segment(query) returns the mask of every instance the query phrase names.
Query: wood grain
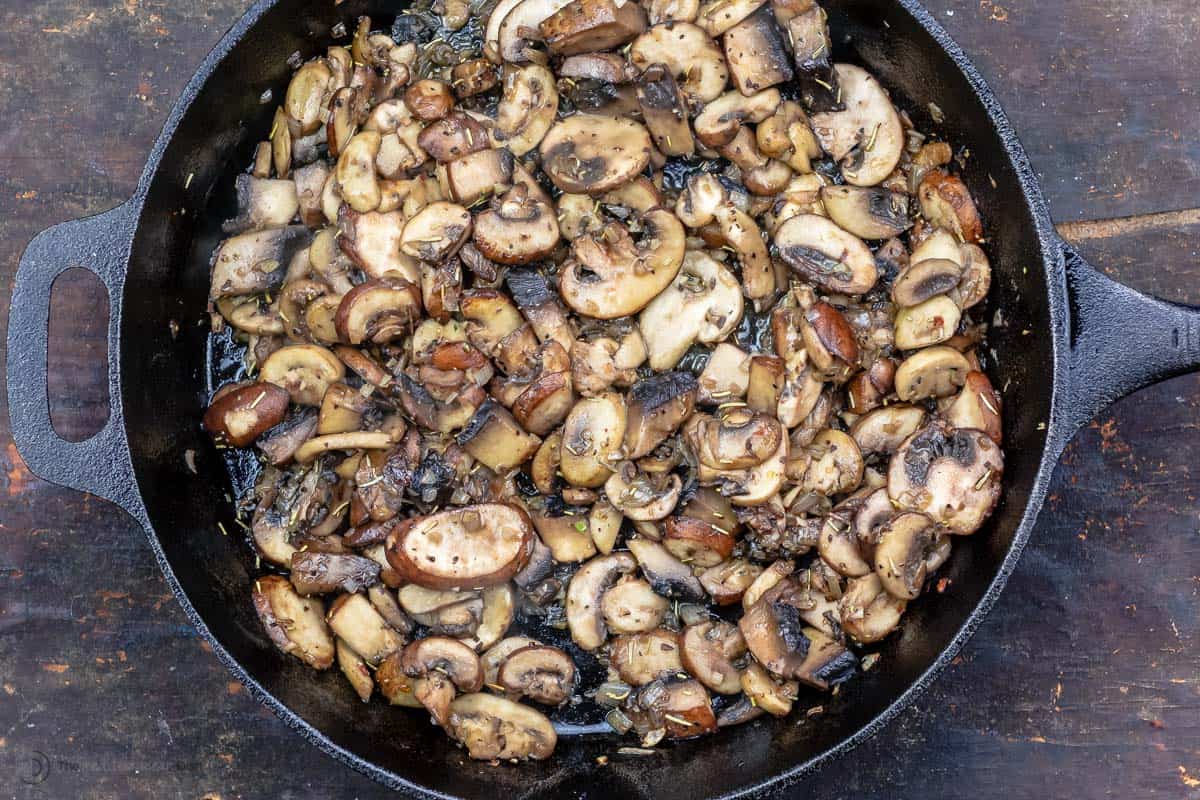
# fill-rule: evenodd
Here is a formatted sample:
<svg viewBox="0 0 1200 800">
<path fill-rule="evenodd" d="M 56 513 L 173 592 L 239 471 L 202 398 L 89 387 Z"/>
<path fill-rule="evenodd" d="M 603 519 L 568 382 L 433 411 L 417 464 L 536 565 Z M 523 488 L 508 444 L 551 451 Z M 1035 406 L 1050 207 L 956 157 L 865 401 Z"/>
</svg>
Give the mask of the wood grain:
<svg viewBox="0 0 1200 800">
<path fill-rule="evenodd" d="M 812 800 L 849 797 L 1200 797 L 1200 475 L 1200 378 L 1189 375 L 1118 402 L 1075 439 L 1057 470 L 1046 512 L 1005 595 L 958 660 L 904 718 L 799 789 Z M 244 694 L 192 631 L 164 584 L 138 529 L 112 505 L 37 481 L 24 468 L 10 443 L 5 415 L 0 432 L 0 798 L 275 798 L 386 797 L 385 791 L 307 746 Z M 1185 210 L 1200 207 L 1200 25 L 1193 0 L 1136 4 L 1111 0 L 930 0 L 929 7 L 975 60 L 1003 102 L 1043 179 L 1054 215 L 1084 255 L 1120 281 L 1173 300 L 1199 302 L 1198 221 Z M 244 0 L 15 1 L 0 7 L 0 290 L 7 297 L 19 252 L 37 231 L 55 222 L 111 207 L 129 196 L 169 106 L 204 53 L 245 8 Z M 99 421 L 94 375 L 78 355 L 60 393 L 76 399 L 80 430 Z M 96 352 L 100 327 L 82 323 L 62 329 L 85 354 Z M 29 783 L 40 757 L 50 766 L 43 782 Z M 86 309 L 85 294 L 64 304 Z"/>
</svg>

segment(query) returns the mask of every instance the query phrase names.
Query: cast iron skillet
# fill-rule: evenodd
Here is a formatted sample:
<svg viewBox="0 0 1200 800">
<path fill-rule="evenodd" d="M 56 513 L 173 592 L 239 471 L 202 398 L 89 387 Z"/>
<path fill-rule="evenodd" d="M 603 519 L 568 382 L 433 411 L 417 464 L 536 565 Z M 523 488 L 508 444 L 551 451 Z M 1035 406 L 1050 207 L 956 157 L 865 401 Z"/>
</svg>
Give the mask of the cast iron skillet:
<svg viewBox="0 0 1200 800">
<path fill-rule="evenodd" d="M 386 21 L 398 8 L 379 1 L 261 0 L 229 31 L 188 84 L 163 129 L 132 200 L 102 215 L 59 225 L 35 237 L 21 259 L 14 289 L 8 336 L 8 389 L 14 439 L 29 469 L 48 480 L 103 497 L 121 506 L 144 527 L 161 568 L 188 616 L 223 663 L 283 720 L 323 750 L 390 787 L 421 796 L 619 796 L 663 799 L 737 795 L 790 783 L 874 733 L 912 701 L 980 623 L 1013 569 L 1037 517 L 1055 461 L 1074 432 L 1109 402 L 1142 386 L 1200 366 L 1200 312 L 1143 297 L 1095 272 L 1057 237 L 1029 163 L 992 93 L 958 47 L 915 0 L 826 0 L 841 60 L 857 60 L 872 70 L 915 116 L 919 130 L 936 130 L 973 153 L 963 175 L 982 211 L 995 276 L 991 301 L 1010 323 L 990 334 L 992 381 L 1005 395 L 1006 467 L 1004 501 L 986 528 L 958 541 L 946 569 L 954 590 L 913 603 L 899 632 L 882 645 L 880 666 L 822 700 L 827 712 L 817 720 L 757 721 L 717 736 L 668 746 L 652 757 L 615 757 L 603 768 L 594 759 L 615 749 L 611 737 L 566 737 L 551 761 L 514 768 L 473 764 L 420 714 L 358 701 L 336 669 L 319 674 L 271 647 L 248 601 L 254 566 L 245 542 L 218 534 L 218 521 L 233 530 L 224 466 L 197 424 L 204 405 L 207 263 L 229 203 L 232 177 L 248 163 L 254 142 L 269 128 L 273 105 L 259 102 L 267 88 L 282 99 L 293 50 L 309 58 L 329 45 L 332 24 L 365 13 Z M 110 420 L 89 440 L 71 444 L 55 435 L 48 416 L 46 369 L 48 303 L 54 278 L 72 265 L 91 269 L 108 287 Z M 922 110 L 934 101 L 944 111 L 945 123 L 935 125 Z M 184 464 L 188 449 L 195 451 L 196 476 Z"/>
</svg>

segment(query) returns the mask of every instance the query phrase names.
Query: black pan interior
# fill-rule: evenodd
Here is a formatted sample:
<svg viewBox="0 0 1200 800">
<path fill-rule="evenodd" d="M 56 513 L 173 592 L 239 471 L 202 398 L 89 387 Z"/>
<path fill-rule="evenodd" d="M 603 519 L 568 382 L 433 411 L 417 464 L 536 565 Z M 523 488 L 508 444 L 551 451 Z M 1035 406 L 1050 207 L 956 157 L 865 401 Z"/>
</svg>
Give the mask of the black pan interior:
<svg viewBox="0 0 1200 800">
<path fill-rule="evenodd" d="M 988 527 L 957 544 L 947 568 L 948 589 L 911 604 L 900 633 L 883 644 L 879 664 L 832 696 L 804 698 L 826 709 L 820 717 L 761 720 L 710 738 L 667 746 L 651 757 L 613 756 L 605 767 L 594 760 L 628 742 L 594 735 L 563 741 L 551 762 L 500 768 L 472 763 L 419 713 L 359 702 L 337 670 L 319 674 L 274 650 L 264 635 L 248 600 L 255 569 L 252 554 L 233 523 L 230 481 L 219 454 L 200 430 L 206 372 L 208 255 L 219 237 L 219 222 L 232 214 L 232 176 L 244 170 L 286 87 L 290 53 L 311 57 L 331 43 L 330 27 L 364 12 L 386 22 L 402 5 L 359 0 L 336 4 L 283 0 L 265 12 L 219 64 L 182 118 L 151 178 L 129 268 L 122 324 L 123 391 L 133 458 L 142 495 L 170 567 L 202 621 L 247 674 L 322 736 L 385 773 L 375 775 L 396 785 L 400 778 L 439 793 L 467 796 L 630 796 L 693 800 L 747 789 L 811 761 L 854 735 L 916 683 L 969 618 L 988 589 L 1013 541 L 1038 471 L 1049 417 L 1053 366 L 1046 269 L 1032 212 L 1003 139 L 991 124 L 985 104 L 947 54 L 902 4 L 885 0 L 826 0 L 840 60 L 859 61 L 877 74 L 923 130 L 933 130 L 970 152 L 963 175 L 982 211 L 995 275 L 991 308 L 1002 308 L 1007 325 L 991 331 L 990 377 L 1004 391 L 1007 464 L 1004 501 Z M 934 124 L 928 104 L 940 106 L 946 121 Z M 186 467 L 186 451 L 192 450 L 198 475 Z M 275 103 L 260 101 L 269 88 Z"/>
</svg>

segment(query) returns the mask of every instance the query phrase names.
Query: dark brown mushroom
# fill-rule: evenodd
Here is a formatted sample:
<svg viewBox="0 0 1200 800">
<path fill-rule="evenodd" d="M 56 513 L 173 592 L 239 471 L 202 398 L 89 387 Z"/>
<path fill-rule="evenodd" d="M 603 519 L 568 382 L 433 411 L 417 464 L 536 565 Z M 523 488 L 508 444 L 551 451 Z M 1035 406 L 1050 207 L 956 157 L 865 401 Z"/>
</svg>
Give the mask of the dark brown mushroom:
<svg viewBox="0 0 1200 800">
<path fill-rule="evenodd" d="M 203 425 L 212 435 L 216 444 L 237 447 L 247 447 L 269 429 L 278 424 L 284 419 L 290 397 L 285 389 L 271 383 L 259 382 L 244 386 L 216 397 L 204 415 Z"/>
<path fill-rule="evenodd" d="M 463 743 L 472 758 L 486 761 L 536 759 L 548 759 L 553 752 L 557 739 L 554 727 L 546 717 L 534 709 L 494 695 L 483 693 L 461 695 L 450 703 L 446 727 L 451 736 Z"/>
<path fill-rule="evenodd" d="M 325 594 L 336 591 L 355 593 L 378 581 L 380 566 L 370 559 L 351 554 L 333 554 L 310 551 L 298 551 L 292 554 L 290 579 L 300 595 Z"/>
<path fill-rule="evenodd" d="M 637 382 L 630 390 L 627 401 L 627 422 L 625 432 L 625 454 L 627 458 L 636 459 L 647 455 L 672 434 L 694 410 L 697 382 L 691 374 L 683 372 L 664 372 Z"/>
<path fill-rule="evenodd" d="M 614 0 L 572 0 L 539 24 L 538 28 L 551 53 L 564 56 L 614 49 L 630 41 L 648 27 L 645 13 L 637 3 Z"/>
<path fill-rule="evenodd" d="M 723 36 L 724 51 L 732 82 L 741 93 L 747 96 L 772 86 L 790 81 L 793 75 L 788 49 L 771 7 L 763 6 L 726 31 Z"/>
</svg>

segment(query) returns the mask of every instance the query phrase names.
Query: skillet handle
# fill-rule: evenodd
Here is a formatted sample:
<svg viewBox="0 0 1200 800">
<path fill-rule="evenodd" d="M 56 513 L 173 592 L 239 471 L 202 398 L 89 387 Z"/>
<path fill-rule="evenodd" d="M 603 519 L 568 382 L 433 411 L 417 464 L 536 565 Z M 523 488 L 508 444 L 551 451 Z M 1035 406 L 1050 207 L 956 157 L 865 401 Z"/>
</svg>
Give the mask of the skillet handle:
<svg viewBox="0 0 1200 800">
<path fill-rule="evenodd" d="M 134 228 L 132 201 L 102 214 L 60 224 L 39 233 L 27 247 L 20 260 L 14 284 L 7 339 L 7 393 L 12 432 L 18 452 L 30 470 L 44 480 L 93 494 L 117 504 L 141 522 L 147 520 L 144 507 L 138 494 L 124 422 L 120 382 L 120 355 L 118 346 L 125 275 Z M 88 268 L 104 283 L 108 297 L 109 319 L 107 338 L 109 417 L 103 428 L 89 439 L 78 442 L 65 441 L 54 430 L 50 421 L 47 381 L 47 352 L 50 296 L 58 275 L 72 267 Z"/>
<path fill-rule="evenodd" d="M 1153 299 L 1111 280 L 1087 263 L 1070 245 L 1063 243 L 1068 288 L 1070 345 L 1068 379 L 1061 404 L 1061 422 L 1051 441 L 1060 452 L 1074 433 L 1112 402 L 1141 388 L 1166 379 L 1200 369 L 1200 308 Z"/>
</svg>

